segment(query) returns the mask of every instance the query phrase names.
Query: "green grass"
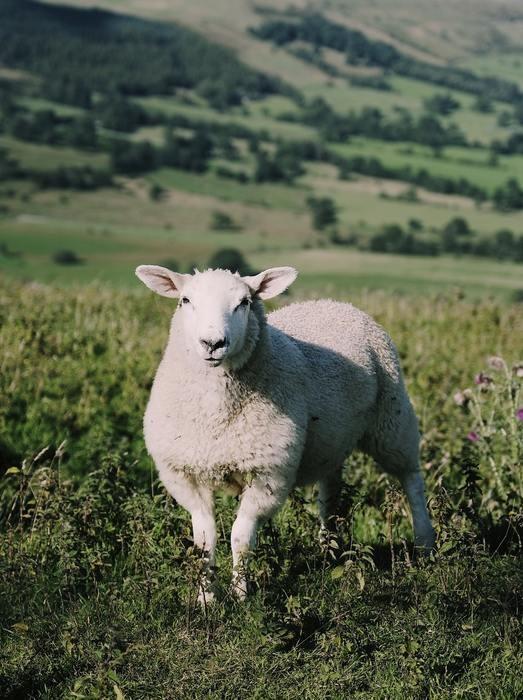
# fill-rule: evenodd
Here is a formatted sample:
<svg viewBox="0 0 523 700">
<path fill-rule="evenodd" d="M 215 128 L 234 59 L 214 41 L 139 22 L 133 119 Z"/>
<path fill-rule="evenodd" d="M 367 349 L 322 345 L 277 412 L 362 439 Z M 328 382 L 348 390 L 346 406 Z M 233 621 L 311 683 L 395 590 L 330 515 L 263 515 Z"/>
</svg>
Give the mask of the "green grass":
<svg viewBox="0 0 523 700">
<path fill-rule="evenodd" d="M 0 148 L 6 148 L 12 157 L 24 168 L 43 172 L 55 169 L 61 166 L 89 166 L 99 169 L 107 169 L 109 164 L 109 158 L 106 154 L 89 152 L 67 147 L 51 146 L 21 141 L 8 136 L 0 135 Z"/>
<path fill-rule="evenodd" d="M 481 55 L 470 56 L 460 62 L 460 64 L 480 74 L 491 75 L 496 75 L 511 81 L 519 83 L 523 87 L 521 52 L 494 52 Z"/>
<path fill-rule="evenodd" d="M 288 209 L 296 211 L 303 210 L 305 200 L 307 192 L 303 188 L 285 186 L 269 183 L 251 183 L 241 184 L 229 179 L 220 177 L 213 173 L 209 173 L 202 176 L 178 170 L 164 168 L 148 176 L 148 180 L 166 187 L 174 188 L 193 193 L 213 196 L 221 199 L 280 209 Z"/>
<path fill-rule="evenodd" d="M 84 109 L 64 104 L 59 103 L 42 98 L 30 97 L 22 97 L 18 99 L 18 103 L 25 108 L 35 111 L 48 110 L 55 112 L 58 116 L 65 117 L 74 117 L 82 115 L 86 113 Z"/>
<path fill-rule="evenodd" d="M 490 193 L 511 177 L 523 178 L 523 156 L 500 157 L 497 166 L 488 165 L 488 150 L 453 147 L 445 148 L 441 157 L 434 157 L 430 148 L 419 144 L 408 144 L 400 142 L 386 142 L 355 137 L 347 144 L 331 144 L 332 149 L 347 157 L 358 155 L 378 158 L 386 166 L 397 168 L 409 166 L 415 170 L 424 168 L 432 174 L 457 179 L 462 177 L 483 188 Z"/>
<path fill-rule="evenodd" d="M 290 140 L 311 139 L 316 139 L 316 133 L 314 129 L 303 125 L 283 122 L 264 115 L 260 109 L 255 107 L 252 114 L 238 109 L 223 113 L 207 107 L 189 105 L 179 102 L 172 98 L 160 97 L 147 97 L 136 99 L 142 106 L 153 113 L 157 112 L 167 115 L 178 115 L 185 116 L 193 120 L 199 120 L 224 124 L 230 123 L 245 127 L 254 131 L 266 130 L 269 134 Z"/>
<path fill-rule="evenodd" d="M 169 499 L 155 477 L 141 437 L 141 420 L 152 377 L 166 337 L 173 304 L 144 290 L 131 293 L 91 286 L 61 290 L 46 286 L 12 284 L 0 277 L 0 341 L 3 351 L 0 391 L 12 399 L 0 404 L 0 467 L 10 470 L 0 481 L 0 594 L 1 626 L 0 693 L 5 698 L 135 697 L 196 698 L 357 698 L 366 699 L 519 697 L 523 691 L 520 670 L 523 654 L 520 608 L 523 603 L 520 529 L 522 430 L 515 421 L 514 407 L 521 404 L 521 380 L 484 366 L 491 354 L 503 355 L 509 364 L 521 358 L 521 309 L 491 302 L 471 304 L 454 296 L 409 299 L 381 293 L 353 295 L 353 301 L 375 316 L 395 339 L 423 434 L 421 457 L 438 544 L 430 561 L 412 564 L 409 520 L 402 494 L 359 455 L 347 462 L 337 561 L 319 549 L 314 495 L 308 490 L 296 492 L 270 526 L 262 529 L 251 573 L 254 593 L 244 605 L 235 603 L 227 592 L 230 559 L 227 537 L 237 502 L 221 495 L 216 502 L 221 534 L 218 550 L 219 601 L 212 607 L 201 611 L 195 601 L 200 571 L 187 514 Z M 475 373 L 488 370 L 495 382 L 486 392 L 474 388 L 470 408 L 458 407 L 451 398 L 457 390 L 472 386 Z M 481 437 L 473 444 L 466 437 L 472 429 Z"/>
</svg>

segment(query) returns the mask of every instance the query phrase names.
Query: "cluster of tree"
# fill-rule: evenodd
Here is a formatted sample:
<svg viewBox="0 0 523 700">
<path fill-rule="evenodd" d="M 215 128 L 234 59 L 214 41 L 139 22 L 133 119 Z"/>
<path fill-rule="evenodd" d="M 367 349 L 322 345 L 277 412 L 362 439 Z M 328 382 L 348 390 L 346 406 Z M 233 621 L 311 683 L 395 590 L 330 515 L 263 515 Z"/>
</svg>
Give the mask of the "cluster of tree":
<svg viewBox="0 0 523 700">
<path fill-rule="evenodd" d="M 336 77 L 340 75 L 339 69 L 325 60 L 319 47 L 315 47 L 313 51 L 304 47 L 300 46 L 300 47 L 290 49 L 290 53 L 301 60 L 318 68 L 327 75 L 332 77 Z"/>
<path fill-rule="evenodd" d="M 458 89 L 474 94 L 487 96 L 492 99 L 516 103 L 523 99 L 523 94 L 517 84 L 506 80 L 487 76 L 479 76 L 467 70 L 439 66 L 424 62 L 402 53 L 395 47 L 385 42 L 368 38 L 364 33 L 333 22 L 318 14 L 306 14 L 294 21 L 281 19 L 265 21 L 259 28 L 250 29 L 254 35 L 263 40 L 271 41 L 277 45 L 282 46 L 298 41 L 310 44 L 314 47 L 324 47 L 333 49 L 345 54 L 349 63 L 360 65 L 374 66 L 406 76 L 450 88 Z"/>
<path fill-rule="evenodd" d="M 99 170 L 86 166 L 61 166 L 53 170 L 41 171 L 37 171 L 30 173 L 30 177 L 37 185 L 43 189 L 70 189 L 84 191 L 94 190 L 103 187 L 110 186 L 112 183 L 111 173 L 103 170 Z"/>
<path fill-rule="evenodd" d="M 78 265 L 84 262 L 82 258 L 74 251 L 70 249 L 62 249 L 57 251 L 52 255 L 52 259 L 54 263 L 61 265 Z"/>
<path fill-rule="evenodd" d="M 179 87 L 194 88 L 218 109 L 240 103 L 245 97 L 254 98 L 286 89 L 280 81 L 244 66 L 230 49 L 211 43 L 199 34 L 177 24 L 163 24 L 99 10 L 86 10 L 44 4 L 28 0 L 3 0 L 0 4 L 0 63 L 10 67 L 27 70 L 41 77 L 45 94 L 55 100 L 89 108 L 94 94 L 120 93 L 129 95 L 166 94 Z"/>
<path fill-rule="evenodd" d="M 426 239 L 415 235 L 414 228 L 409 226 L 408 231 L 396 224 L 386 225 L 378 232 L 372 236 L 368 242 L 368 248 L 373 251 L 378 252 L 413 255 L 427 255 L 434 256 L 442 253 L 461 254 L 523 262 L 523 234 L 518 236 L 508 229 L 503 229 L 488 237 L 479 237 L 471 230 L 467 221 L 461 217 L 455 217 L 444 226 L 437 239 Z"/>
<path fill-rule="evenodd" d="M 448 116 L 458 109 L 459 109 L 460 105 L 459 101 L 455 99 L 451 93 L 436 93 L 423 101 L 426 110 L 444 116 Z"/>
<path fill-rule="evenodd" d="M 280 143 L 273 154 L 263 150 L 259 150 L 256 154 L 256 164 L 254 178 L 255 182 L 279 182 L 292 183 L 298 177 L 302 175 L 305 171 L 300 158 L 296 153 L 291 143 Z"/>
<path fill-rule="evenodd" d="M 437 255 L 439 251 L 436 243 L 417 237 L 411 232 L 407 232 L 400 226 L 396 224 L 390 224 L 385 226 L 377 233 L 370 238 L 369 245 L 369 249 L 374 252 L 378 252 L 411 255 L 428 255 L 432 256 Z"/>
<path fill-rule="evenodd" d="M 338 220 L 338 215 L 336 203 L 330 197 L 315 197 L 311 196 L 307 198 L 306 202 L 311 214 L 313 227 L 318 231 L 322 231 L 337 224 Z"/>
<path fill-rule="evenodd" d="M 120 94 L 111 94 L 105 96 L 95 105 L 94 114 L 96 118 L 104 128 L 116 131 L 130 133 L 143 126 L 158 123 L 158 118 L 154 118 L 140 105 Z"/>
<path fill-rule="evenodd" d="M 115 173 L 130 175 L 137 175 L 148 172 L 163 166 L 177 168 L 193 172 L 201 173 L 207 169 L 209 159 L 212 153 L 213 144 L 204 131 L 196 130 L 193 135 L 188 137 L 176 135 L 169 126 L 166 130 L 164 145 L 160 147 L 155 146 L 147 141 L 139 141 L 135 142 L 124 139 L 113 139 L 110 143 L 111 166 Z"/>
<path fill-rule="evenodd" d="M 5 132 L 20 140 L 49 145 L 71 146 L 86 149 L 95 149 L 98 145 L 98 137 L 94 119 L 89 114 L 72 117 L 60 117 L 54 111 L 49 109 L 33 111 L 23 109 L 18 107 L 10 112 L 9 116 L 3 118 L 3 128 Z"/>
<path fill-rule="evenodd" d="M 213 210 L 211 217 L 210 228 L 215 231 L 229 231 L 227 232 L 236 231 L 234 232 L 240 231 L 242 227 L 226 212 L 219 210 Z"/>
<path fill-rule="evenodd" d="M 501 186 L 494 191 L 493 197 L 493 201 L 495 208 L 501 211 L 507 211 L 523 209 L 523 190 L 516 178 L 510 178 Z"/>
<path fill-rule="evenodd" d="M 439 152 L 445 145 L 467 145 L 466 137 L 458 126 L 454 124 L 444 125 L 436 116 L 426 113 L 416 117 L 405 109 L 398 109 L 396 117 L 385 116 L 380 109 L 375 107 L 364 107 L 358 112 L 352 111 L 345 115 L 338 114 L 323 98 L 319 97 L 312 100 L 304 105 L 299 115 L 285 115 L 286 119 L 302 122 L 318 129 L 323 138 L 329 141 L 344 142 L 352 136 L 359 135 L 387 141 L 408 141 L 425 144 Z"/>
<path fill-rule="evenodd" d="M 208 261 L 207 266 L 214 269 L 216 268 L 227 269 L 233 272 L 238 272 L 242 275 L 251 275 L 255 273 L 251 266 L 240 251 L 234 248 L 224 248 L 215 252 Z"/>
<path fill-rule="evenodd" d="M 511 134 L 507 137 L 506 141 L 494 140 L 491 145 L 491 150 L 498 154 L 506 155 L 523 154 L 523 131 L 518 131 Z"/>
<path fill-rule="evenodd" d="M 18 162 L 14 159 L 13 159 L 5 148 L 0 148 L 0 182 L 2 181 L 16 178 L 20 176 L 21 172 Z"/>
</svg>

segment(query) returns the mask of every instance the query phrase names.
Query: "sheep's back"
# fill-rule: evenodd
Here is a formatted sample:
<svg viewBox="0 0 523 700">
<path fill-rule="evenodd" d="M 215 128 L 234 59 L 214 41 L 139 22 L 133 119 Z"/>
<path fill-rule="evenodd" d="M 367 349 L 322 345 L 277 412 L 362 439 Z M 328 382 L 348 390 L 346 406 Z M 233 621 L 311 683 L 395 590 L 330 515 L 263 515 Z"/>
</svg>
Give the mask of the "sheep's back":
<svg viewBox="0 0 523 700">
<path fill-rule="evenodd" d="M 310 344 L 319 348 L 324 348 L 361 367 L 373 372 L 376 357 L 383 362 L 390 356 L 391 364 L 395 365 L 396 353 L 390 339 L 383 329 L 368 315 L 351 304 L 326 299 L 292 304 L 282 308 L 268 315 L 268 323 L 305 345 Z"/>
</svg>

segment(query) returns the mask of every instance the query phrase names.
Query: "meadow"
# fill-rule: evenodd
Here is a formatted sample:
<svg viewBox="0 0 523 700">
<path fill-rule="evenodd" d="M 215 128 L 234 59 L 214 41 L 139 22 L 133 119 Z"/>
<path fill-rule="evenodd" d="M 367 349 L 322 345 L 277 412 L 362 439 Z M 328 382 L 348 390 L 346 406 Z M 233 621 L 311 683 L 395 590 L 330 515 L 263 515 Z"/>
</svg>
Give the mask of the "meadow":
<svg viewBox="0 0 523 700">
<path fill-rule="evenodd" d="M 72 99 L 60 52 L 67 34 L 46 46 L 56 64 L 43 76 L 0 64 L 0 184 L 0 526 L 0 698 L 12 699 L 237 698 L 321 700 L 515 699 L 523 696 L 523 314 L 523 262 L 494 248 L 480 257 L 439 248 L 435 256 L 371 252 L 372 237 L 396 224 L 425 242 L 441 243 L 448 221 L 464 219 L 470 228 L 467 240 L 494 241 L 501 230 L 523 238 L 523 207 L 496 208 L 492 195 L 511 177 L 523 184 L 522 146 L 495 151 L 522 132 L 516 104 L 494 99 L 479 108 L 477 95 L 367 65 L 348 65 L 342 52 L 298 42 L 280 48 L 248 31 L 268 18 L 291 17 L 305 6 L 429 65 L 466 69 L 523 84 L 521 76 L 521 11 L 516 0 L 494 7 L 489 0 L 466 3 L 395 0 L 393 13 L 387 0 L 255 4 L 242 0 L 154 0 L 69 0 L 68 5 L 181 24 L 234 51 L 244 66 L 202 42 L 202 65 L 177 84 L 150 91 L 133 59 L 105 75 L 109 82 L 129 68 L 141 85 L 125 92 L 124 111 L 141 110 L 138 124 L 105 123 L 114 93 L 102 94 L 92 60 L 82 76 L 72 42 L 70 68 L 95 86 L 84 105 L 81 89 Z M 427 559 L 414 558 L 409 511 L 399 487 L 359 453 L 346 460 L 339 532 L 326 551 L 320 547 L 314 490 L 298 489 L 275 519 L 261 530 L 257 557 L 249 570 L 254 594 L 241 605 L 229 593 L 230 552 L 227 537 L 238 501 L 222 493 L 217 498 L 219 531 L 217 603 L 203 608 L 196 601 L 203 566 L 193 546 L 189 516 L 163 491 L 142 439 L 142 417 L 174 305 L 144 290 L 133 274 L 139 263 L 162 264 L 182 272 L 207 267 L 214 254 L 223 249 L 239 251 L 253 271 L 277 265 L 295 265 L 300 275 L 283 303 L 326 296 L 352 302 L 375 317 L 394 338 L 422 433 L 421 463 L 437 537 L 436 549 Z M 352 134 L 337 140 L 304 120 L 305 107 L 320 97 L 340 116 L 371 106 L 393 121 L 405 110 L 418 120 L 435 94 L 451 96 L 459 106 L 438 118 L 444 127 L 457 123 L 468 143 L 434 148 L 427 141 L 385 140 Z M 198 134 L 209 137 L 210 149 L 202 169 L 156 160 L 145 169 L 115 168 L 115 144 L 162 150 L 170 137 L 178 149 Z M 483 188 L 485 201 L 404 180 L 344 171 L 335 158 L 378 160 L 399 178 L 404 167 Z M 305 141 L 331 154 L 327 160 L 300 159 L 293 177 L 261 178 L 259 152 L 284 159 Z M 44 178 L 85 168 L 110 174 L 111 185 L 57 186 Z M 173 80 L 154 30 L 133 25 L 143 51 Z M 322 228 L 315 224 L 310 198 L 327 198 L 334 206 L 336 222 Z M 243 81 L 239 99 L 230 83 L 213 78 L 213 57 Z M 92 119 L 92 144 L 72 143 L 74 120 Z M 283 81 L 259 95 L 245 66 Z M 49 142 L 26 126 L 39 117 L 49 128 Z M 190 68 L 193 45 L 190 38 L 179 55 Z M 23 23 L 31 48 L 42 30 Z M 7 159 L 15 159 L 22 172 L 13 176 Z M 122 50 L 99 68 L 116 65 Z"/>
<path fill-rule="evenodd" d="M 471 302 L 452 295 L 404 298 L 377 292 L 350 297 L 384 324 L 397 343 L 407 382 L 423 431 L 421 462 L 438 539 L 436 551 L 427 561 L 413 561 L 409 514 L 402 493 L 365 458 L 355 454 L 347 463 L 338 539 L 327 553 L 319 548 L 316 507 L 311 490 L 296 491 L 274 522 L 263 529 L 251 574 L 255 593 L 243 606 L 228 595 L 228 530 L 237 501 L 228 495 L 218 497 L 220 600 L 204 610 L 195 603 L 201 566 L 191 546 L 190 521 L 159 485 L 141 436 L 141 418 L 153 374 L 166 338 L 172 303 L 141 290 L 132 292 L 91 285 L 65 288 L 0 280 L 1 392 L 11 400 L 0 405 L 0 458 L 6 470 L 0 491 L 2 537 L 0 547 L 1 628 L 0 693 L 4 698 L 184 698 L 189 697 L 316 698 L 517 698 L 521 693 L 523 574 L 521 566 L 523 422 L 522 415 L 521 315 L 518 307 L 496 302 Z M 291 300 L 309 294 L 305 285 L 298 284 Z"/>
</svg>

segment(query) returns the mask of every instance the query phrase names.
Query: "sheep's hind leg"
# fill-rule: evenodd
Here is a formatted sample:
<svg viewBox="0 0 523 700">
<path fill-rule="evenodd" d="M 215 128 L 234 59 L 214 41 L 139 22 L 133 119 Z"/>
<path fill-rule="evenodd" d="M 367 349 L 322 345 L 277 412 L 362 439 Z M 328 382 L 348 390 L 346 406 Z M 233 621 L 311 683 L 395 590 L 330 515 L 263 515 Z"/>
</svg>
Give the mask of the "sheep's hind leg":
<svg viewBox="0 0 523 700">
<path fill-rule="evenodd" d="M 416 471 L 400 474 L 399 478 L 408 500 L 412 515 L 414 532 L 414 541 L 417 552 L 429 554 L 433 547 L 435 542 L 435 536 L 434 531 L 427 508 L 423 479 L 419 470 Z"/>
<path fill-rule="evenodd" d="M 214 597 L 214 580 L 215 554 L 217 539 L 217 534 L 214 513 L 214 494 L 210 487 L 197 484 L 191 479 L 183 475 L 169 471 L 161 473 L 162 480 L 166 488 L 178 503 L 190 513 L 192 521 L 194 546 L 200 551 L 202 558 L 202 571 L 199 583 L 198 601 L 204 605 L 213 601 Z"/>
<path fill-rule="evenodd" d="M 338 513 L 341 487 L 341 468 L 340 470 L 330 474 L 322 479 L 318 483 L 318 505 L 320 521 L 320 543 L 323 548 L 328 548 L 332 538 L 336 536 L 336 524 L 335 520 Z"/>
<path fill-rule="evenodd" d="M 231 531 L 231 545 L 233 560 L 232 592 L 240 601 L 246 597 L 248 590 L 248 584 L 246 568 L 255 546 L 258 526 L 264 521 L 273 516 L 283 504 L 290 490 L 290 485 L 265 478 L 258 477 L 243 491 L 238 512 Z"/>
<path fill-rule="evenodd" d="M 397 409 L 397 414 L 402 418 L 395 424 L 391 425 L 385 420 L 378 424 L 374 430 L 373 438 L 364 440 L 361 445 L 364 451 L 373 457 L 382 469 L 398 478 L 407 497 L 412 515 L 415 547 L 418 553 L 428 553 L 432 550 L 435 540 L 434 532 L 427 508 L 423 479 L 419 469 L 419 435 L 417 422 L 409 403 L 408 408 L 403 410 Z"/>
</svg>

